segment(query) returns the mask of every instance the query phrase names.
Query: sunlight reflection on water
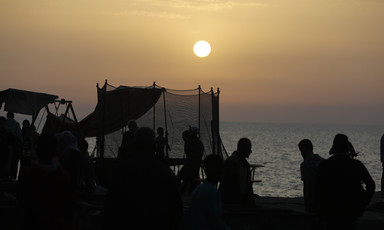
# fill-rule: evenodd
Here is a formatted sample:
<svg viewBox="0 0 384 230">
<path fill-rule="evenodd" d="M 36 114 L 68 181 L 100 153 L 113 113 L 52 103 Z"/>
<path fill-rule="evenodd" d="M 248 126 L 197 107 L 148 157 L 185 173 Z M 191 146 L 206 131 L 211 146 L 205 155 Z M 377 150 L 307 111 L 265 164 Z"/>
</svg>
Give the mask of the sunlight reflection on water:
<svg viewBox="0 0 384 230">
<path fill-rule="evenodd" d="M 356 150 L 360 152 L 359 156 L 356 158 L 364 163 L 376 183 L 376 187 L 380 189 L 381 169 L 381 163 L 379 158 L 380 144 L 380 138 L 384 130 L 383 126 L 341 125 L 321 125 L 299 124 L 281 124 L 247 123 L 222 122 L 220 129 L 221 138 L 229 155 L 236 149 L 237 140 L 243 137 L 247 137 L 252 141 L 253 147 L 253 152 L 249 159 L 249 163 L 261 164 L 266 167 L 256 169 L 255 178 L 263 180 L 262 182 L 253 184 L 255 193 L 264 196 L 293 197 L 302 196 L 302 183 L 300 179 L 300 165 L 302 158 L 298 150 L 297 144 L 301 139 L 308 138 L 313 142 L 314 148 L 314 152 L 325 158 L 329 157 L 328 151 L 331 147 L 334 136 L 338 133 L 343 133 L 347 135 L 354 146 Z"/>
</svg>

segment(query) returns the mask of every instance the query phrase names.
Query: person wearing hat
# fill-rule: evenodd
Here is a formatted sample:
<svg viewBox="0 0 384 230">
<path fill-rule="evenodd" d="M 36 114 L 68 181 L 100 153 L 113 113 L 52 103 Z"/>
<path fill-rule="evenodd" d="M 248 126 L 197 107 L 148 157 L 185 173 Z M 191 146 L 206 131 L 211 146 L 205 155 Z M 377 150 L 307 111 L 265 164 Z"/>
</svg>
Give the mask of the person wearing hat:
<svg viewBox="0 0 384 230">
<path fill-rule="evenodd" d="M 349 156 L 349 141 L 347 136 L 343 134 L 337 134 L 333 141 L 333 153 L 331 157 L 321 162 L 318 168 L 315 195 L 315 205 L 317 214 L 323 219 L 326 229 L 356 229 L 357 219 L 362 215 L 373 196 L 375 189 L 375 183 L 370 174 L 362 162 Z"/>
</svg>

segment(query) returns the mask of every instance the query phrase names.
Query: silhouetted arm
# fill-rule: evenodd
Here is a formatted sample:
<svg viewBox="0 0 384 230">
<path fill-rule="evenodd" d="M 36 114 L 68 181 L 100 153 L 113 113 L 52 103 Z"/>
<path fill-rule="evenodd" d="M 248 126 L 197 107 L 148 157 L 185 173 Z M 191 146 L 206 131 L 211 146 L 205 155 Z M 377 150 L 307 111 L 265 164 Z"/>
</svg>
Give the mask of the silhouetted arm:
<svg viewBox="0 0 384 230">
<path fill-rule="evenodd" d="M 366 196 L 365 198 L 366 203 L 365 205 L 367 206 L 371 200 L 374 194 L 376 185 L 375 184 L 375 183 L 365 166 L 361 163 L 362 171 L 362 181 L 365 185 Z"/>
</svg>

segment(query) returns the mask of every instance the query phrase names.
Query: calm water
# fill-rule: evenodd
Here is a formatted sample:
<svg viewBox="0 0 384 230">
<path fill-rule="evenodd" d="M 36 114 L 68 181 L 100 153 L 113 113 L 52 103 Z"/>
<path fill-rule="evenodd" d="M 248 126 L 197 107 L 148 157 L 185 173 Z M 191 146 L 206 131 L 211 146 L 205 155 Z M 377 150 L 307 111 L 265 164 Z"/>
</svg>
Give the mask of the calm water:
<svg viewBox="0 0 384 230">
<path fill-rule="evenodd" d="M 357 159 L 363 162 L 372 176 L 376 184 L 376 188 L 380 188 L 381 171 L 380 152 L 380 140 L 381 136 L 384 132 L 384 126 L 352 125 L 330 125 L 308 124 L 283 124 L 249 123 L 222 122 L 220 128 L 221 137 L 225 147 L 230 155 L 236 148 L 237 140 L 243 137 L 249 138 L 253 143 L 252 153 L 249 159 L 249 163 L 261 164 L 266 167 L 256 169 L 255 179 L 262 179 L 262 182 L 254 184 L 254 191 L 258 194 L 262 196 L 295 197 L 302 196 L 302 183 L 300 179 L 300 165 L 302 158 L 298 149 L 297 145 L 301 139 L 308 138 L 313 142 L 314 148 L 314 152 L 325 158 L 329 157 L 328 151 L 331 147 L 334 136 L 338 133 L 342 133 L 347 135 L 359 154 Z"/>
<path fill-rule="evenodd" d="M 255 179 L 261 179 L 263 182 L 254 184 L 254 192 L 262 196 L 293 197 L 302 196 L 302 182 L 300 179 L 300 165 L 302 158 L 298 149 L 297 145 L 301 139 L 307 138 L 311 140 L 314 146 L 314 152 L 325 158 L 329 157 L 328 151 L 331 147 L 334 136 L 338 133 L 342 133 L 347 135 L 359 154 L 356 159 L 362 161 L 365 165 L 375 181 L 377 190 L 380 188 L 381 173 L 380 150 L 380 140 L 381 136 L 384 132 L 384 126 L 354 125 L 293 124 L 255 123 L 225 122 L 220 122 L 220 134 L 225 148 L 230 155 L 236 148 L 237 142 L 240 138 L 245 137 L 249 138 L 252 142 L 253 148 L 249 160 L 250 163 L 263 165 L 266 167 L 256 168 Z M 89 150 L 92 150 L 95 143 L 94 139 L 89 142 L 90 146 Z M 173 149 L 171 155 L 177 152 L 181 152 Z"/>
</svg>

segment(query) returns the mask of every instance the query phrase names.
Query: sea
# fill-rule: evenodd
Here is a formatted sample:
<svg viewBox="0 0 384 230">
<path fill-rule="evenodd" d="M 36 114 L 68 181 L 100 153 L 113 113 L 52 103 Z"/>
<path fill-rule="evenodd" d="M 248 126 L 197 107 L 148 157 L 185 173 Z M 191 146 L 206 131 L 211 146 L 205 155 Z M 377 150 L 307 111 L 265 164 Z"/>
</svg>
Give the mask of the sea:
<svg viewBox="0 0 384 230">
<path fill-rule="evenodd" d="M 337 133 L 342 133 L 348 136 L 355 149 L 359 154 L 355 159 L 360 160 L 366 167 L 370 173 L 376 184 L 376 190 L 379 191 L 381 184 L 382 166 L 380 160 L 380 139 L 384 132 L 384 125 L 338 124 L 267 123 L 245 122 L 220 122 L 220 135 L 226 152 L 230 155 L 236 148 L 238 140 L 243 137 L 249 138 L 253 145 L 251 154 L 248 160 L 251 164 L 257 164 L 264 167 L 257 167 L 255 173 L 255 178 L 262 181 L 254 184 L 254 192 L 261 196 L 286 197 L 301 197 L 303 184 L 300 178 L 300 165 L 302 158 L 297 146 L 300 140 L 306 138 L 312 141 L 314 148 L 314 152 L 324 158 L 330 157 L 329 153 L 334 137 Z M 89 151 L 94 150 L 96 139 L 89 139 Z M 21 125 L 22 120 L 29 118 L 21 116 L 18 121 Z"/>
<path fill-rule="evenodd" d="M 252 143 L 252 152 L 248 160 L 252 164 L 262 165 L 263 167 L 256 168 L 255 179 L 259 179 L 262 181 L 253 185 L 254 192 L 261 196 L 286 197 L 301 197 L 303 185 L 300 176 L 300 164 L 303 160 L 298 148 L 298 143 L 303 139 L 310 139 L 314 147 L 314 153 L 319 155 L 324 158 L 330 157 L 329 152 L 335 135 L 341 133 L 348 136 L 356 151 L 359 152 L 355 159 L 359 160 L 365 165 L 376 184 L 376 191 L 380 190 L 382 170 L 382 165 L 380 161 L 380 139 L 384 132 L 384 125 L 369 125 L 303 124 L 281 123 L 257 123 L 235 122 L 220 122 L 220 135 L 224 146 L 229 155 L 236 149 L 238 140 L 243 137 L 249 138 Z"/>
<path fill-rule="evenodd" d="M 298 148 L 298 143 L 303 139 L 310 139 L 314 147 L 314 153 L 319 155 L 325 159 L 330 157 L 329 152 L 334 138 L 336 134 L 341 133 L 348 136 L 355 149 L 358 154 L 355 159 L 360 160 L 366 167 L 374 180 L 376 184 L 376 191 L 380 190 L 382 169 L 382 165 L 380 159 L 380 139 L 384 132 L 384 125 L 319 124 L 267 123 L 237 122 L 220 122 L 220 136 L 226 152 L 230 155 L 236 150 L 238 140 L 243 137 L 249 138 L 252 143 L 252 153 L 248 159 L 249 163 L 263 166 L 256 168 L 254 178 L 262 181 L 253 184 L 253 189 L 255 193 L 261 196 L 278 197 L 301 197 L 303 186 L 300 176 L 300 164 L 303 160 Z M 96 140 L 89 140 L 90 147 L 89 150 L 92 150 Z M 174 148 L 171 152 L 175 152 Z"/>
</svg>

